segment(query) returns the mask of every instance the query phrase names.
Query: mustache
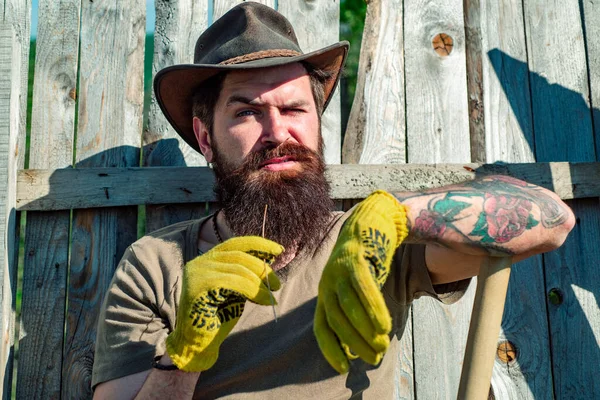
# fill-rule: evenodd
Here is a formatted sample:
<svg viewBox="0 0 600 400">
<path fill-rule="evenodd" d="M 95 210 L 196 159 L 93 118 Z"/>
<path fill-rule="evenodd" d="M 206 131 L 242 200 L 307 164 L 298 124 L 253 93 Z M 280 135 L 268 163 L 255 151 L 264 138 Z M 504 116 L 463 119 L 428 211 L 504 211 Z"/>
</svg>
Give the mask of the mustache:
<svg viewBox="0 0 600 400">
<path fill-rule="evenodd" d="M 286 142 L 275 147 L 271 147 L 259 150 L 249 154 L 239 168 L 247 171 L 258 170 L 263 163 L 271 159 L 281 157 L 293 157 L 294 161 L 301 162 L 307 162 L 312 163 L 322 160 L 322 156 L 316 152 L 301 144 Z"/>
</svg>

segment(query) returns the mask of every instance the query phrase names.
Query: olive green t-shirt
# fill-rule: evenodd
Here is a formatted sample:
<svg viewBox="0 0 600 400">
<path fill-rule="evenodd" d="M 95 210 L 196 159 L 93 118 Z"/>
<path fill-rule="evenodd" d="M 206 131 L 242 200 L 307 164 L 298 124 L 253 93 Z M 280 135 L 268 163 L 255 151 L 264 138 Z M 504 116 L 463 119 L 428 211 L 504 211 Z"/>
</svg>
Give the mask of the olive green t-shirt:
<svg viewBox="0 0 600 400">
<path fill-rule="evenodd" d="M 333 218 L 327 233 L 314 253 L 300 252 L 290 263 L 280 290 L 274 293 L 278 318 L 275 322 L 272 308 L 248 302 L 238 323 L 221 346 L 218 360 L 212 368 L 201 373 L 193 398 L 273 399 L 346 399 L 354 396 L 379 400 L 395 398 L 397 387 L 395 375 L 400 353 L 399 339 L 403 334 L 411 301 L 423 295 L 433 296 L 446 303 L 456 301 L 465 291 L 470 280 L 433 287 L 425 265 L 424 245 L 402 245 L 396 253 L 391 271 L 383 290 L 393 321 L 389 350 L 377 368 L 355 359 L 348 374 L 338 375 L 320 353 L 312 328 L 318 285 L 322 271 L 348 213 L 337 213 Z M 198 235 L 205 218 L 171 225 L 142 238 L 128 248 L 116 271 L 104 301 L 99 319 L 92 385 L 150 369 L 154 357 L 165 353 L 165 339 L 175 326 L 184 265 L 198 254 Z"/>
</svg>

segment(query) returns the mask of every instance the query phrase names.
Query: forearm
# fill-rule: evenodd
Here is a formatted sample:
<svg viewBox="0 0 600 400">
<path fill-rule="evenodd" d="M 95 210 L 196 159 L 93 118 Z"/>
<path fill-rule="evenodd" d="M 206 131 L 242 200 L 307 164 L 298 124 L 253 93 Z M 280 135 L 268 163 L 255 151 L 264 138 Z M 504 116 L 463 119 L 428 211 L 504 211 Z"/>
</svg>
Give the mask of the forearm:
<svg viewBox="0 0 600 400">
<path fill-rule="evenodd" d="M 191 399 L 193 394 L 201 372 L 186 372 L 178 370 L 170 371 L 165 371 L 157 369 L 152 369 L 142 387 L 134 399 L 158 399 L 162 400 L 169 399 Z M 171 365 L 172 363 L 168 355 L 166 353 L 161 359 L 161 363 L 165 365 Z"/>
<path fill-rule="evenodd" d="M 405 242 L 420 243 L 434 243 L 463 253 L 478 255 L 515 256 L 522 257 L 554 249 L 562 244 L 574 224 L 574 217 L 569 207 L 550 191 L 513 178 L 502 176 L 490 176 L 461 184 L 418 192 L 395 193 L 396 197 L 409 208 L 408 219 L 410 234 Z"/>
</svg>

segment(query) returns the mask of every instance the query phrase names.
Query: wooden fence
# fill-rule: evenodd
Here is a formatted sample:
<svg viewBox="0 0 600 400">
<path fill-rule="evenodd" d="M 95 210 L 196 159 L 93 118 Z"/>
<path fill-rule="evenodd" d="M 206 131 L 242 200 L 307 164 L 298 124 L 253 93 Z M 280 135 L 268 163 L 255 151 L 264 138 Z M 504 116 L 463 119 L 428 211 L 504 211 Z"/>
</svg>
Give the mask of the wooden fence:
<svg viewBox="0 0 600 400">
<path fill-rule="evenodd" d="M 338 197 L 359 198 L 374 187 L 415 189 L 471 177 L 469 170 L 484 162 L 483 173 L 496 167 L 554 189 L 570 200 L 578 223 L 562 249 L 524 261 L 513 268 L 492 383 L 494 397 L 503 399 L 590 398 L 600 392 L 596 369 L 600 362 L 600 271 L 600 211 L 598 197 L 600 135 L 600 95 L 600 41 L 600 3 L 589 0 L 509 0 L 500 2 L 488 0 L 371 0 L 368 5 L 357 92 L 341 152 L 339 96 L 335 96 L 323 120 L 328 163 L 389 164 L 385 167 L 332 167 L 335 188 L 348 178 L 355 186 Z M 177 177 L 181 169 L 165 173 L 164 167 L 204 166 L 204 160 L 177 138 L 152 98 L 146 127 L 143 131 L 145 1 L 40 0 L 28 170 L 24 170 L 27 85 L 31 5 L 29 0 L 5 0 L 0 7 L 0 188 L 0 238 L 5 245 L 0 253 L 2 291 L 0 360 L 3 364 L 3 398 L 9 397 L 13 376 L 14 340 L 18 340 L 17 398 L 89 398 L 96 321 L 102 297 L 125 247 L 137 238 L 138 204 L 145 203 L 147 230 L 206 214 L 210 178 L 187 192 L 164 190 L 164 176 Z M 471 285 L 466 297 L 453 306 L 444 306 L 426 298 L 415 302 L 402 343 L 404 350 L 398 360 L 396 398 L 455 398 L 475 285 Z M 166 65 L 191 61 L 196 37 L 214 20 L 239 1 L 157 0 L 153 74 Z M 287 16 L 295 27 L 303 50 L 308 51 L 338 41 L 340 0 L 262 0 Z M 17 278 L 18 224 L 21 209 L 27 210 L 23 278 L 22 319 L 14 322 Z M 403 163 L 422 164 L 456 163 L 446 167 L 398 165 Z M 533 165 L 489 166 L 495 162 L 516 163 L 541 162 Z M 92 179 L 93 175 L 111 179 L 109 184 Z M 152 196 L 160 191 L 180 196 Z M 189 170 L 193 173 L 206 174 L 206 169 Z"/>
</svg>

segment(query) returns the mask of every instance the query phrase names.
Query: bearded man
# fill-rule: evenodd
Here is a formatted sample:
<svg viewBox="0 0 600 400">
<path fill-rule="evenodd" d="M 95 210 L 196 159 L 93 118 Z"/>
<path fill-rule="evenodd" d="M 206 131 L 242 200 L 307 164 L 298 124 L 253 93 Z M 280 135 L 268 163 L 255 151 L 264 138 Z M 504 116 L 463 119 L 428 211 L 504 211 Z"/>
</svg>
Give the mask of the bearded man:
<svg viewBox="0 0 600 400">
<path fill-rule="evenodd" d="M 325 174 L 320 118 L 338 81 L 349 44 L 344 41 L 311 53 L 302 54 L 290 23 L 273 9 L 248 1 L 229 11 L 198 38 L 193 65 L 177 65 L 158 72 L 154 89 L 162 110 L 177 132 L 213 166 L 220 210 L 207 218 L 179 223 L 150 234 L 130 246 L 119 265 L 105 299 L 99 322 L 93 376 L 95 398 L 247 398 L 393 398 L 395 389 L 393 375 L 409 308 L 413 300 L 426 294 L 447 303 L 458 300 L 486 256 L 507 255 L 515 261 L 560 246 L 575 222 L 572 212 L 554 193 L 509 177 L 495 176 L 449 187 L 415 193 L 388 193 L 378 190 L 347 213 L 333 212 Z"/>
</svg>

